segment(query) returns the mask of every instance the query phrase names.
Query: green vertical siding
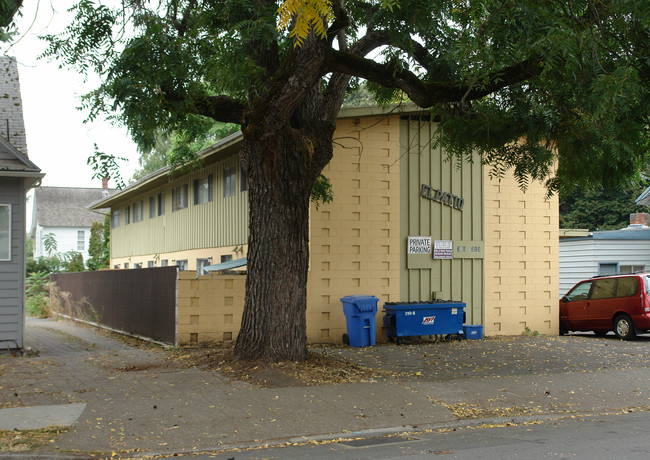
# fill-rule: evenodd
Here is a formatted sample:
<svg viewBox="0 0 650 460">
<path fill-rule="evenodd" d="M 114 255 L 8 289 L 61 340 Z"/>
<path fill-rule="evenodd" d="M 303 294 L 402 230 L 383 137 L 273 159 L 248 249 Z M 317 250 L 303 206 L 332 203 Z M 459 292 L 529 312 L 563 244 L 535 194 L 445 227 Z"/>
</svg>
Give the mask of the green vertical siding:
<svg viewBox="0 0 650 460">
<path fill-rule="evenodd" d="M 433 144 L 437 124 L 420 117 L 405 117 L 401 123 L 401 174 L 400 205 L 402 210 L 400 226 L 401 252 L 400 301 L 430 301 L 434 291 L 437 299 L 460 301 L 467 303 L 466 314 L 468 323 L 482 324 L 483 320 L 483 205 L 483 176 L 480 158 L 476 157 L 473 162 L 465 161 L 459 162 L 455 159 L 447 160 L 446 155 Z M 407 241 L 409 236 L 431 236 L 432 242 L 436 240 L 452 240 L 456 248 L 461 241 L 467 247 L 469 252 L 449 260 L 434 259 L 432 255 L 407 256 Z M 462 197 L 465 203 L 462 210 L 419 196 L 422 184 Z M 478 255 L 471 252 L 470 246 L 479 247 L 481 251 Z"/>
<path fill-rule="evenodd" d="M 238 156 L 232 156 L 224 160 L 189 173 L 178 179 L 129 198 L 112 209 L 120 209 L 120 226 L 112 230 L 111 252 L 113 258 L 164 253 L 185 250 L 208 248 L 245 244 L 248 239 L 248 192 L 240 192 L 241 179 Z M 194 205 L 194 180 L 213 174 L 213 201 Z M 125 225 L 124 207 L 140 200 L 144 201 L 143 221 Z M 184 184 L 188 184 L 188 207 L 172 212 L 172 189 Z M 232 196 L 224 197 L 223 169 L 235 165 L 237 173 L 236 193 Z M 165 215 L 149 218 L 149 196 L 157 197 L 162 191 L 165 195 Z"/>
</svg>

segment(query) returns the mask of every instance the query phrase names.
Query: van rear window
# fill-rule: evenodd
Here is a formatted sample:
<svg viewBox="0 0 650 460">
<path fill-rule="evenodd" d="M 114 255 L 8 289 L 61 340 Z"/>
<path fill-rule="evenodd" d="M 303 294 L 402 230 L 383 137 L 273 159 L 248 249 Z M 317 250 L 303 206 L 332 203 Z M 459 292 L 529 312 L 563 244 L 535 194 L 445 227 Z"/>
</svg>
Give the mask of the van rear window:
<svg viewBox="0 0 650 460">
<path fill-rule="evenodd" d="M 638 285 L 637 279 L 634 277 L 628 277 L 624 278 L 619 278 L 616 293 L 616 297 L 627 297 L 635 295 L 637 291 Z"/>
</svg>

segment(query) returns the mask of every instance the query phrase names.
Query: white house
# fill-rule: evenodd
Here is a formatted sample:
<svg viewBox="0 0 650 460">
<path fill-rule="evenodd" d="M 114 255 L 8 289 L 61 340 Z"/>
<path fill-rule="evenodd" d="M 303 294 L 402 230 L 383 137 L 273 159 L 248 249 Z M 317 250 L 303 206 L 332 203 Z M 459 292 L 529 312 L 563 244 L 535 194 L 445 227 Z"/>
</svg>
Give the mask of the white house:
<svg viewBox="0 0 650 460">
<path fill-rule="evenodd" d="M 73 251 L 81 253 L 85 261 L 88 257 L 88 251 L 91 226 L 93 222 L 104 222 L 105 213 L 86 209 L 90 204 L 108 196 L 111 191 L 106 188 L 39 187 L 35 189 L 30 236 L 34 241 L 34 258 L 48 256 L 44 242 L 46 235 L 52 234 L 56 242 L 56 253 L 63 253 Z"/>
<path fill-rule="evenodd" d="M 648 214 L 642 213 L 630 214 L 630 225 L 620 230 L 566 233 L 560 238 L 559 253 L 560 296 L 564 295 L 573 285 L 584 279 L 599 275 L 633 273 L 650 269 L 650 229 L 648 225 Z"/>
</svg>

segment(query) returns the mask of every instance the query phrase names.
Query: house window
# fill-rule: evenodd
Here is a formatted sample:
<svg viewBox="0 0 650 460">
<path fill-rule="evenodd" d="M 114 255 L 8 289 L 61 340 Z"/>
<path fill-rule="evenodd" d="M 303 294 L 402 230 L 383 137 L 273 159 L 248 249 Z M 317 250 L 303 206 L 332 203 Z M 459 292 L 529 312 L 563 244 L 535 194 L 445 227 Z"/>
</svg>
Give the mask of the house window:
<svg viewBox="0 0 650 460">
<path fill-rule="evenodd" d="M 165 214 L 164 197 L 164 193 L 159 193 L 157 197 L 157 205 L 158 203 L 157 214 L 159 216 L 161 216 Z"/>
<path fill-rule="evenodd" d="M 125 211 L 124 216 L 125 214 L 125 225 L 131 224 L 130 223 L 130 207 L 127 206 L 124 210 Z"/>
<path fill-rule="evenodd" d="M 149 199 L 149 217 L 150 219 L 155 217 L 156 213 L 155 206 L 155 200 L 154 196 L 151 196 Z"/>
<path fill-rule="evenodd" d="M 11 205 L 7 204 L 2 204 L 0 207 L 0 261 L 11 261 Z"/>
<path fill-rule="evenodd" d="M 129 269 L 129 263 L 124 263 L 124 269 Z"/>
<path fill-rule="evenodd" d="M 141 269 L 143 266 L 143 264 L 141 263 L 135 263 L 134 266 L 135 269 Z"/>
<path fill-rule="evenodd" d="M 176 262 L 176 266 L 178 267 L 180 271 L 183 271 L 188 269 L 188 260 L 177 260 Z"/>
<path fill-rule="evenodd" d="M 187 208 L 188 204 L 188 186 L 189 185 L 185 184 L 178 187 L 172 189 L 172 212 L 182 209 Z"/>
<path fill-rule="evenodd" d="M 645 265 L 620 265 L 619 268 L 619 273 L 622 274 L 631 274 L 635 273 L 644 272 L 645 270 Z"/>
<path fill-rule="evenodd" d="M 148 261 L 147 263 L 147 267 L 150 268 L 154 268 L 155 266 L 155 262 L 153 261 Z"/>
<path fill-rule="evenodd" d="M 133 218 L 133 223 L 139 222 L 143 220 L 143 201 L 138 202 L 132 204 L 133 209 L 133 213 L 132 220 Z"/>
<path fill-rule="evenodd" d="M 228 262 L 233 260 L 232 254 L 227 254 L 229 255 L 222 255 L 221 258 L 221 263 Z"/>
<path fill-rule="evenodd" d="M 116 264 L 115 266 L 114 264 L 114 269 L 120 269 L 120 264 Z"/>
<path fill-rule="evenodd" d="M 194 180 L 194 203 L 195 205 L 213 201 L 213 175 L 209 174 L 211 175 Z"/>
<path fill-rule="evenodd" d="M 161 259 L 161 267 L 167 267 L 168 265 L 168 261 L 167 259 L 163 259 L 162 261 Z"/>
<path fill-rule="evenodd" d="M 599 275 L 613 275 L 617 273 L 618 271 L 618 264 L 616 263 L 600 263 L 599 266 Z"/>
<path fill-rule="evenodd" d="M 230 167 L 224 168 L 224 197 L 234 196 L 236 189 L 236 170 L 234 166 Z"/>
<path fill-rule="evenodd" d="M 241 167 L 240 165 L 240 191 L 247 191 L 248 189 L 248 176 L 247 172 L 242 165 Z"/>
<path fill-rule="evenodd" d="M 204 268 L 210 265 L 210 259 L 204 258 L 200 258 L 202 259 L 196 259 L 196 266 L 197 274 L 200 275 L 205 275 L 208 273 L 204 271 Z"/>
<path fill-rule="evenodd" d="M 82 252 L 85 248 L 85 231 L 82 230 L 77 232 L 78 233 L 77 240 L 77 250 Z"/>
</svg>

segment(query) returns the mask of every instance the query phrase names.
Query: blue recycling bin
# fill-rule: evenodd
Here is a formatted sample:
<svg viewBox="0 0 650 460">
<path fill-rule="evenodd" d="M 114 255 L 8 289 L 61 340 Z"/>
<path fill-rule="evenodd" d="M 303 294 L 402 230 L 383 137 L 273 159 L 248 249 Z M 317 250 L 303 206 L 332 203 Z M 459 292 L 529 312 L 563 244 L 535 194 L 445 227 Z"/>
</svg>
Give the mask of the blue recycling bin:
<svg viewBox="0 0 650 460">
<path fill-rule="evenodd" d="M 390 340 L 395 340 L 399 343 L 401 337 L 410 336 L 438 335 L 447 334 L 463 334 L 464 310 L 466 304 L 462 302 L 444 301 L 437 300 L 432 302 L 385 303 L 383 308 L 385 312 L 383 319 L 383 324 L 387 329 L 387 335 Z"/>
<path fill-rule="evenodd" d="M 347 335 L 343 335 L 343 341 L 353 347 L 357 347 L 374 346 L 376 342 L 375 318 L 377 310 L 377 303 L 379 299 L 375 296 L 361 295 L 353 295 L 340 298 L 343 305 L 343 310 L 346 317 Z"/>
</svg>

